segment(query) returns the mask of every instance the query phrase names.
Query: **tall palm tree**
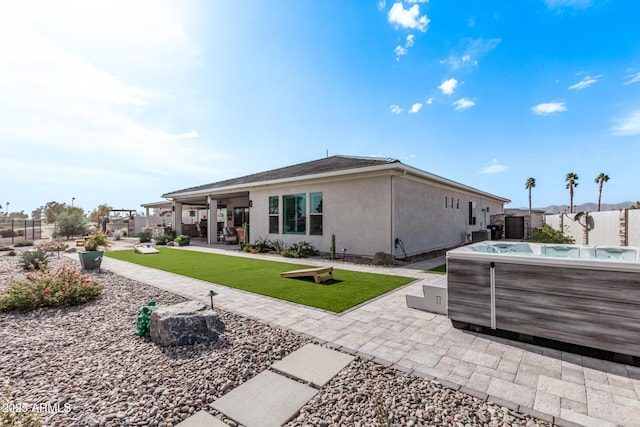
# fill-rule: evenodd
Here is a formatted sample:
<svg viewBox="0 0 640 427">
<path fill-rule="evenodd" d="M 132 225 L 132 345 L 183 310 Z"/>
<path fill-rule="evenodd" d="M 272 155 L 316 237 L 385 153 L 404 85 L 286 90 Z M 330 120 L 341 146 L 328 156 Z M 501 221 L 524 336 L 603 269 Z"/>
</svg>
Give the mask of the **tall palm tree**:
<svg viewBox="0 0 640 427">
<path fill-rule="evenodd" d="M 529 216 L 531 216 L 532 210 L 532 198 L 531 196 L 532 188 L 534 188 L 536 184 L 535 178 L 531 177 L 529 178 L 528 178 L 525 184 L 525 188 L 528 190 L 529 202 Z"/>
<path fill-rule="evenodd" d="M 565 180 L 566 184 L 566 188 L 570 190 L 570 213 L 573 213 L 574 209 L 573 203 L 574 195 L 574 188 L 578 186 L 578 182 L 577 182 L 579 178 L 577 174 L 576 174 L 572 172 L 567 174 Z"/>
<path fill-rule="evenodd" d="M 595 182 L 599 184 L 599 190 L 598 207 L 598 211 L 602 210 L 601 209 L 601 198 L 603 186 L 603 184 L 609 180 L 609 176 L 603 173 L 601 173 L 595 178 Z"/>
</svg>

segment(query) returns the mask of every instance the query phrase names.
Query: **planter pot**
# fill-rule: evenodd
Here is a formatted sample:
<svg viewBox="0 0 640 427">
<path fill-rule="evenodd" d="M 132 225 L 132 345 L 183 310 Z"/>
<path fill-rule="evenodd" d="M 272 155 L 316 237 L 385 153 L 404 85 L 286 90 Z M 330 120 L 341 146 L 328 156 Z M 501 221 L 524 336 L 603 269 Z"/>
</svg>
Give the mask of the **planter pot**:
<svg viewBox="0 0 640 427">
<path fill-rule="evenodd" d="M 79 257 L 82 269 L 85 270 L 92 270 L 98 268 L 99 270 L 104 253 L 104 251 L 87 251 L 85 252 L 79 252 Z"/>
</svg>

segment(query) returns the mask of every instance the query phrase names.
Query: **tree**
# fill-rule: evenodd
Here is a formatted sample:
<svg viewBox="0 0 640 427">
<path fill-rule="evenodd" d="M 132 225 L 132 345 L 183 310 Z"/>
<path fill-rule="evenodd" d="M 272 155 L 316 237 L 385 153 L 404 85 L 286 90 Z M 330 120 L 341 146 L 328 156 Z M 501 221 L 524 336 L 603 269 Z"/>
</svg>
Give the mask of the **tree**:
<svg viewBox="0 0 640 427">
<path fill-rule="evenodd" d="M 28 215 L 24 213 L 23 209 L 22 211 L 18 212 L 12 212 L 8 215 L 8 219 L 23 220 L 28 218 Z"/>
<path fill-rule="evenodd" d="M 532 195 L 531 197 L 532 192 L 532 188 L 534 188 L 536 184 L 535 178 L 531 177 L 529 178 L 528 178 L 525 184 L 525 188 L 528 190 L 529 202 L 529 216 L 531 216 L 532 212 Z"/>
<path fill-rule="evenodd" d="M 32 210 L 31 216 L 33 220 L 38 221 L 42 220 L 44 210 L 44 206 L 40 206 L 39 208 Z"/>
<path fill-rule="evenodd" d="M 630 206 L 629 209 L 640 209 L 640 201 L 637 201 L 635 204 Z"/>
<path fill-rule="evenodd" d="M 577 174 L 576 174 L 572 172 L 567 174 L 565 180 L 566 184 L 566 188 L 570 190 L 570 213 L 573 213 L 574 209 L 573 201 L 574 199 L 574 188 L 578 186 L 578 182 L 577 182 L 579 178 Z"/>
<path fill-rule="evenodd" d="M 84 211 L 80 208 L 74 207 L 65 207 L 62 212 L 57 215 L 55 224 L 54 237 L 60 237 L 64 236 L 68 239 L 77 235 L 83 235 L 86 231 L 86 223 L 84 215 Z"/>
<path fill-rule="evenodd" d="M 609 180 L 609 176 L 603 173 L 601 173 L 595 178 L 595 182 L 599 184 L 599 190 L 598 207 L 598 211 L 602 210 L 601 209 L 601 198 L 603 186 L 603 184 Z"/>
<path fill-rule="evenodd" d="M 47 223 L 55 223 L 58 215 L 64 211 L 65 207 L 65 203 L 60 203 L 53 201 L 51 201 L 46 203 L 44 211 L 45 218 Z"/>
<path fill-rule="evenodd" d="M 99 224 L 101 220 L 101 218 L 109 216 L 109 212 L 113 209 L 112 208 L 106 204 L 101 204 L 89 214 L 89 221 L 94 222 Z"/>
</svg>

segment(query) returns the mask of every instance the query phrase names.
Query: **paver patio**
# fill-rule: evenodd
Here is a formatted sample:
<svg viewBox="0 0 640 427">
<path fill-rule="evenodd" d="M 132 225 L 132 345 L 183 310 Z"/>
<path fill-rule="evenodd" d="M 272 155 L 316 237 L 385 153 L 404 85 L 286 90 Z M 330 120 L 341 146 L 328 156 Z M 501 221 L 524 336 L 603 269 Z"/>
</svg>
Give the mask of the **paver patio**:
<svg viewBox="0 0 640 427">
<path fill-rule="evenodd" d="M 105 257 L 102 268 L 132 279 L 173 292 L 188 298 L 209 301 L 208 292 L 212 289 L 218 293 L 213 304 L 222 309 L 272 325 L 306 335 L 321 343 L 326 342 L 332 347 L 391 366 L 411 374 L 436 378 L 445 385 L 557 424 L 596 426 L 640 426 L 640 368 L 508 340 L 454 329 L 447 317 L 407 308 L 404 295 L 418 293 L 424 283 L 446 281 L 446 276 L 424 273 L 421 269 L 403 268 L 383 268 L 343 264 L 339 268 L 409 276 L 416 278 L 415 282 L 340 314 L 336 314 L 116 260 Z M 192 247 L 188 249 L 244 256 L 252 255 L 202 247 Z M 306 259 L 300 262 L 309 265 L 327 265 Z"/>
</svg>

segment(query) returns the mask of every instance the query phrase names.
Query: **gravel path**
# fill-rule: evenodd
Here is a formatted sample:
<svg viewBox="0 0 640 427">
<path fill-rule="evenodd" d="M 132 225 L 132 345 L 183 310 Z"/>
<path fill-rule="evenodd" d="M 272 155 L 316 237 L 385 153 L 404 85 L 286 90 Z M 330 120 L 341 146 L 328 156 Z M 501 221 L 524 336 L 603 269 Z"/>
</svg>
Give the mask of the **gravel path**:
<svg viewBox="0 0 640 427">
<path fill-rule="evenodd" d="M 173 426 L 201 409 L 217 414 L 209 405 L 216 399 L 308 342 L 295 334 L 224 312 L 219 313 L 227 328 L 216 344 L 174 348 L 160 348 L 148 340 L 135 335 L 136 310 L 150 301 L 167 304 L 183 301 L 182 297 L 104 271 L 92 276 L 106 287 L 100 300 L 82 306 L 44 309 L 22 314 L 0 314 L 0 392 L 10 403 L 47 404 L 60 412 L 39 412 L 46 426 Z M 448 426 L 545 426 L 549 424 L 447 388 L 428 380 L 410 376 L 363 359 L 357 358 L 318 393 L 288 425 L 293 426 L 437 425 Z M 16 267 L 20 257 L 10 257 L 0 251 L 0 290 L 23 274 Z M 62 263 L 79 264 L 71 259 L 53 257 L 50 264 L 53 269 Z"/>
</svg>

